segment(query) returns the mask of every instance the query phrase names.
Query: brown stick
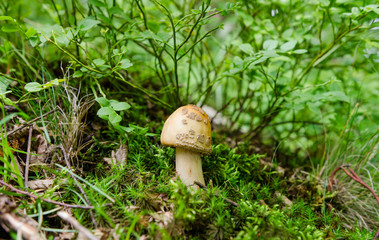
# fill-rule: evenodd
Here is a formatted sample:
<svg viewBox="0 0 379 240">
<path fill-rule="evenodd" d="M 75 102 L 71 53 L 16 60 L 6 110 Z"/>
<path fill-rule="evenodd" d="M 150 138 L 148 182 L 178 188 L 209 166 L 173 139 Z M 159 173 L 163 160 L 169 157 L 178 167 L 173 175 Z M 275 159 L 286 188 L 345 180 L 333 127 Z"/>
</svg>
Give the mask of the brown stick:
<svg viewBox="0 0 379 240">
<path fill-rule="evenodd" d="M 28 126 L 34 122 L 54 112 L 56 110 L 54 109 L 53 109 L 48 112 L 27 122 L 25 123 L 21 126 L 16 129 L 13 130 L 8 132 L 6 135 L 7 136 L 9 136 L 15 133 L 16 132 L 17 132 Z M 2 139 L 1 137 L 0 140 Z"/>
<path fill-rule="evenodd" d="M 238 207 L 239 205 L 239 204 L 227 198 L 225 198 L 225 201 L 229 203 L 234 206 Z M 194 181 L 195 184 L 201 188 L 207 190 L 207 187 L 203 184 L 197 181 Z M 215 195 L 219 197 L 219 194 L 215 193 Z"/>
<path fill-rule="evenodd" d="M 57 214 L 58 216 L 64 220 L 69 223 L 75 228 L 82 234 L 87 238 L 90 240 L 97 240 L 99 239 L 90 232 L 92 231 L 90 231 L 79 223 L 78 220 L 68 214 L 67 212 L 63 211 L 59 211 Z"/>
<path fill-rule="evenodd" d="M 30 220 L 27 216 L 23 218 L 16 215 L 13 211 L 16 206 L 8 197 L 4 195 L 0 195 L 0 225 L 8 232 L 13 231 L 22 236 L 23 239 L 30 240 L 44 240 L 46 239 L 40 231 L 32 224 L 30 224 Z"/>
<path fill-rule="evenodd" d="M 29 164 L 31 155 L 30 150 L 31 152 L 31 142 L 32 136 L 33 126 L 30 126 L 29 131 L 28 142 L 27 149 L 27 153 L 25 165 L 24 182 L 24 186 L 27 187 L 28 180 L 29 168 Z"/>
<path fill-rule="evenodd" d="M 91 206 L 76 205 L 68 204 L 64 203 L 48 199 L 46 199 L 40 198 L 40 197 L 30 193 L 16 188 L 11 185 L 4 182 L 5 181 L 0 180 L 0 184 L 5 186 L 9 188 L 11 191 L 28 196 L 34 199 L 39 199 L 45 202 L 54 204 L 70 208 L 90 209 L 92 209 L 95 207 Z"/>
<path fill-rule="evenodd" d="M 62 145 L 57 146 L 61 149 L 64 156 L 64 158 L 68 171 L 72 178 L 75 182 L 81 193 L 82 193 L 85 200 L 88 205 L 90 206 L 92 205 L 84 190 L 79 182 L 75 176 L 72 172 L 71 169 L 71 165 L 68 159 L 67 153 Z M 95 228 L 97 228 L 97 222 L 95 218 L 94 214 L 92 210 L 90 210 L 90 215 Z"/>
</svg>

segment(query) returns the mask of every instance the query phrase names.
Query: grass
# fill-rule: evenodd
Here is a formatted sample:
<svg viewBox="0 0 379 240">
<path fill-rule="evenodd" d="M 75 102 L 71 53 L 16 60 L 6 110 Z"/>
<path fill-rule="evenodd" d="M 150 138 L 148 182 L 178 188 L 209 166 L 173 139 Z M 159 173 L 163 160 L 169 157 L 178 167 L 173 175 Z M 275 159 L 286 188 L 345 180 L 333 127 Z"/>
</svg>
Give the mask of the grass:
<svg viewBox="0 0 379 240">
<path fill-rule="evenodd" d="M 374 191 L 378 189 L 377 66 L 376 22 L 378 7 L 374 1 L 291 1 L 287 3 L 275 1 L 188 1 L 92 0 L 85 2 L 76 0 L 0 2 L 0 95 L 1 119 L 0 179 L 10 186 L 0 186 L 0 192 L 14 202 L 23 219 L 30 221 L 50 239 L 72 233 L 71 238 L 79 237 L 79 233 L 57 215 L 63 208 L 82 225 L 104 239 L 372 239 L 379 223 L 376 201 L 367 189 L 339 172 L 334 192 L 327 192 L 329 177 L 336 167 L 348 163 Z M 225 120 L 219 125 L 213 124 L 212 153 L 202 157 L 206 188 L 195 191 L 187 188 L 176 177 L 174 164 L 175 150 L 161 145 L 160 136 L 164 120 L 177 106 L 188 103 L 215 108 L 216 116 Z M 27 126 L 15 134 L 11 132 L 20 126 Z M 47 198 L 64 204 L 48 203 Z M 11 232 L 11 237 L 17 240 L 17 233 Z M 79 205 L 69 209 L 66 204 Z M 12 192 L 10 185 L 19 189 Z"/>
<path fill-rule="evenodd" d="M 174 161 L 175 153 L 174 149 L 160 146 L 157 142 L 162 123 L 151 122 L 142 128 L 136 126 L 128 135 L 127 163 L 110 164 L 103 160 L 93 161 L 95 155 L 98 160 L 110 155 L 111 150 L 116 150 L 120 144 L 115 144 L 118 138 L 116 134 L 104 127 L 94 134 L 90 144 L 83 144 L 83 147 L 73 148 L 77 145 L 64 145 L 75 154 L 71 159 L 82 159 L 71 162 L 71 168 L 76 180 L 70 174 L 68 169 L 59 165 L 64 163 L 62 152 L 65 148 L 57 149 L 51 162 L 41 171 L 35 171 L 31 179 L 55 178 L 54 183 L 41 197 L 78 205 L 87 205 L 86 196 L 93 207 L 94 218 L 100 233 L 127 239 L 147 236 L 151 238 L 176 239 L 185 236 L 191 239 L 202 239 L 206 238 L 225 239 L 231 238 L 240 239 L 284 239 L 318 239 L 346 237 L 353 239 L 357 237 L 368 238 L 373 234 L 363 228 L 358 228 L 359 224 L 353 224 L 351 229 L 344 226 L 341 220 L 342 216 L 327 208 L 326 201 L 320 200 L 327 196 L 320 186 L 321 182 L 300 176 L 294 181 L 288 171 L 284 175 L 273 168 L 269 169 L 260 162 L 266 155 L 244 153 L 244 147 L 231 149 L 226 145 L 221 143 L 222 139 L 214 134 L 215 143 L 211 154 L 203 157 L 203 167 L 208 189 L 195 191 L 190 190 L 175 178 Z M 64 116 L 74 116 L 81 113 L 90 118 L 91 108 L 85 104 L 78 108 L 67 106 L 68 114 L 58 110 L 49 116 L 52 121 L 46 121 L 46 126 L 61 126 L 60 136 L 55 135 L 56 142 L 62 139 L 67 143 L 71 135 L 83 138 L 82 134 L 90 129 L 90 125 L 83 122 L 82 128 L 78 128 L 76 122 Z M 38 220 L 48 236 L 52 236 L 60 233 L 52 229 L 62 229 L 62 222 L 52 215 L 57 210 L 55 205 L 38 201 L 32 204 L 28 198 L 18 197 L 21 208 Z M 95 227 L 89 210 L 71 209 L 72 214 L 82 224 L 91 229 Z M 137 122 L 146 117 L 139 112 L 129 116 Z M 278 192 L 292 200 L 290 205 L 284 203 Z M 238 207 L 232 205 L 224 199 L 230 199 L 238 203 Z M 78 187 L 78 182 L 83 187 L 84 195 Z M 340 201 L 334 195 L 332 201 Z M 71 105 L 76 101 L 66 101 Z M 66 119 L 66 123 L 58 119 Z"/>
</svg>

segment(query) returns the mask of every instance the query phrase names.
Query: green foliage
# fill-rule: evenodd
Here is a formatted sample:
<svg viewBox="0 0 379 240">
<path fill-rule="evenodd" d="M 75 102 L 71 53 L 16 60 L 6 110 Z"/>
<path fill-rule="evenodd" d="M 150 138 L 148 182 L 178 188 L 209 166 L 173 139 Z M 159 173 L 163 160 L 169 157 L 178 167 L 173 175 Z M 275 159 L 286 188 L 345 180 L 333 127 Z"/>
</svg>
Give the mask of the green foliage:
<svg viewBox="0 0 379 240">
<path fill-rule="evenodd" d="M 256 238 L 269 239 L 318 239 L 325 239 L 325 234 L 321 231 L 317 229 L 311 221 L 308 226 L 300 220 L 296 219 L 289 219 L 284 215 L 282 211 L 278 210 L 278 206 L 274 206 L 273 209 L 269 209 L 266 205 L 263 205 L 258 202 L 253 203 L 247 202 L 243 202 L 241 208 L 242 208 L 247 219 L 247 224 L 235 239 L 252 239 Z"/>
<path fill-rule="evenodd" d="M 109 100 L 104 97 L 99 97 L 94 100 L 100 104 L 101 108 L 97 111 L 97 115 L 101 118 L 108 121 L 115 129 L 121 133 L 129 132 L 134 129 L 132 128 L 127 128 L 118 124 L 121 122 L 122 118 L 116 111 L 121 111 L 128 110 L 131 106 L 126 102 L 120 102 L 116 100 Z"/>
<path fill-rule="evenodd" d="M 0 162 L 3 164 L 0 167 L 0 174 L 5 182 L 9 182 L 10 180 L 14 180 L 19 186 L 23 187 L 24 183 L 21 170 L 15 155 L 14 156 L 14 151 L 17 151 L 17 140 L 14 144 L 10 144 L 7 136 L 7 132 L 5 127 L 6 123 L 14 117 L 18 115 L 18 113 L 8 114 L 10 115 L 5 116 L 5 112 L 4 110 L 4 106 L 0 101 L 0 108 L 1 114 L 0 116 L 4 116 L 0 121 Z"/>
<path fill-rule="evenodd" d="M 351 206 L 337 194 L 327 193 L 320 184 L 324 184 L 335 166 L 348 162 L 355 165 L 376 189 L 378 180 L 377 157 L 379 115 L 377 110 L 378 82 L 378 6 L 375 1 L 335 0 L 289 1 L 265 0 L 201 1 L 93 0 L 85 1 L 73 0 L 29 1 L 0 1 L 0 71 L 1 137 L 0 174 L 5 181 L 23 186 L 23 178 L 16 164 L 26 153 L 16 154 L 5 133 L 15 125 L 28 118 L 24 111 L 34 117 L 55 109 L 53 114 L 36 122 L 48 143 L 60 149 L 48 156 L 43 171 L 33 170 L 32 179 L 56 176 L 57 181 L 42 196 L 80 205 L 87 203 L 75 180 L 70 176 L 68 166 L 60 168 L 64 153 L 70 158 L 73 174 L 84 187 L 100 227 L 109 228 L 122 239 L 138 238 L 145 235 L 152 238 L 237 239 L 279 239 L 370 238 L 373 234 L 361 228 L 354 212 L 365 212 L 358 216 L 369 230 L 377 212 L 365 195 L 365 189 L 354 188 L 351 182 L 345 187 L 360 194 L 359 206 Z M 203 167 L 208 190 L 190 191 L 175 177 L 174 160 L 175 150 L 159 146 L 159 136 L 163 120 L 172 109 L 187 103 L 211 106 L 224 116 L 225 123 L 214 136 L 213 153 L 203 157 Z M 319 179 L 303 183 L 304 192 L 289 191 L 289 184 L 298 184 L 259 162 L 266 155 L 254 154 L 256 142 L 277 146 L 272 161 L 280 161 L 286 152 L 294 160 L 281 162 L 287 166 L 315 167 Z M 32 204 L 22 199 L 24 210 L 33 214 L 54 213 L 53 205 L 38 200 Z M 119 142 L 129 148 L 122 164 L 109 166 L 103 159 L 114 154 Z M 74 209 L 73 214 L 84 226 L 91 227 L 92 215 L 86 210 Z M 222 139 L 246 143 L 233 149 L 220 143 Z M 277 193 L 288 195 L 293 204 L 286 206 Z M 341 214 L 326 209 L 328 203 L 341 210 Z M 341 219 L 347 219 L 352 230 L 342 227 Z M 229 204 L 227 198 L 239 203 L 237 208 Z M 39 219 L 42 225 L 49 226 L 50 222 Z M 225 132 L 225 139 L 218 135 Z"/>
<path fill-rule="evenodd" d="M 5 3 L 2 7 L 1 17 L 2 31 L 0 39 L 8 64 L 21 59 L 22 67 L 9 69 L 13 76 L 21 80 L 26 76 L 45 81 L 34 67 L 36 63 L 58 69 L 60 61 L 77 81 L 101 93 L 109 88 L 124 92 L 130 100 L 134 95 L 142 93 L 148 98 L 166 108 L 174 107 L 189 102 L 210 104 L 224 111 L 231 121 L 229 128 L 244 127 L 249 131 L 240 137 L 246 139 L 269 135 L 279 141 L 284 140 L 281 146 L 292 150 L 317 146 L 317 136 L 325 130 L 334 131 L 355 103 L 375 94 L 375 54 L 378 47 L 375 40 L 376 24 L 373 20 L 378 12 L 378 6 L 369 1 L 324 1 L 258 2 L 240 1 L 225 3 L 207 1 L 186 3 L 165 1 L 91 1 L 87 4 L 68 0 L 48 2 L 44 11 L 37 0 L 33 3 L 32 12 L 23 11 L 19 17 L 16 8 L 24 3 L 18 0 L 16 4 Z M 121 120 L 116 114 L 104 114 L 115 124 Z M 35 26 L 22 20 L 25 14 L 32 21 L 37 20 L 41 25 Z M 33 91 L 40 90 L 44 83 L 35 84 L 25 88 Z M 368 100 L 365 109 L 374 107 L 373 101 Z M 37 11 L 48 12 L 43 19 Z M 366 79 L 363 85 L 358 79 Z M 28 43 L 32 48 L 26 50 Z M 15 36 L 21 36 L 15 42 Z M 13 49 L 24 49 L 19 52 Z"/>
</svg>

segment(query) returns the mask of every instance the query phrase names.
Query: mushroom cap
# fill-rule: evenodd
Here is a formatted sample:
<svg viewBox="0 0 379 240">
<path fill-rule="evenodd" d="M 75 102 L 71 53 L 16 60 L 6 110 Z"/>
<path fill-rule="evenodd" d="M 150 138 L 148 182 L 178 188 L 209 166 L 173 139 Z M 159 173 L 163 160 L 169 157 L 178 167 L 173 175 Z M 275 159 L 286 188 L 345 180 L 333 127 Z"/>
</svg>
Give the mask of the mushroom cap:
<svg viewBox="0 0 379 240">
<path fill-rule="evenodd" d="M 161 142 L 163 145 L 175 147 L 181 147 L 192 151 L 199 152 L 205 154 L 209 154 L 211 151 L 211 127 L 210 120 L 208 116 L 203 109 L 194 105 L 187 105 L 179 108 L 169 116 L 164 125 L 162 130 L 161 137 Z"/>
</svg>

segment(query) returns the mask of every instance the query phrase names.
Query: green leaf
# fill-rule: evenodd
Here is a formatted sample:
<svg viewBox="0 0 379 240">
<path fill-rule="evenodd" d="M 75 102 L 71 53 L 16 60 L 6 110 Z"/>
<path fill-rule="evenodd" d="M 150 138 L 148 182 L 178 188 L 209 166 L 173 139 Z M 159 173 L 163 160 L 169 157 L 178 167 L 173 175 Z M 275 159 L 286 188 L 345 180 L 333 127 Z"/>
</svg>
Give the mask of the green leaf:
<svg viewBox="0 0 379 240">
<path fill-rule="evenodd" d="M 101 66 L 105 64 L 105 60 L 101 59 L 94 59 L 93 61 L 96 66 Z"/>
<path fill-rule="evenodd" d="M 331 92 L 326 92 L 325 95 L 329 97 L 330 101 L 339 101 L 350 102 L 350 100 L 348 96 L 346 96 L 344 92 L 340 91 L 329 91 Z"/>
<path fill-rule="evenodd" d="M 74 78 L 78 78 L 83 76 L 83 72 L 79 71 L 75 71 L 73 75 Z"/>
<path fill-rule="evenodd" d="M 296 46 L 297 42 L 296 40 L 293 40 L 289 41 L 283 44 L 280 48 L 281 51 L 286 52 L 293 49 Z"/>
<path fill-rule="evenodd" d="M 103 97 L 97 97 L 99 98 L 94 98 L 96 99 L 94 100 L 100 104 L 100 106 L 105 107 L 110 105 L 110 101 L 107 99 Z"/>
<path fill-rule="evenodd" d="M 20 114 L 18 113 L 11 113 L 5 116 L 5 117 L 0 120 L 0 126 L 2 126 L 14 117 Z"/>
<path fill-rule="evenodd" d="M 25 35 L 28 37 L 26 38 L 29 38 L 35 35 L 37 32 L 34 28 L 30 28 L 26 31 Z"/>
<path fill-rule="evenodd" d="M 116 113 L 111 107 L 102 107 L 98 110 L 97 115 L 99 116 L 106 115 L 110 115 Z"/>
<path fill-rule="evenodd" d="M 250 66 L 254 66 L 255 65 L 263 62 L 267 60 L 267 57 L 265 56 L 263 56 L 259 58 L 251 63 Z"/>
<path fill-rule="evenodd" d="M 293 53 L 298 54 L 302 54 L 307 52 L 307 50 L 305 49 L 296 49 L 298 50 L 294 50 Z"/>
<path fill-rule="evenodd" d="M 43 89 L 43 86 L 39 83 L 35 82 L 31 82 L 31 83 L 26 84 L 24 87 L 25 90 L 29 92 L 37 92 Z"/>
<path fill-rule="evenodd" d="M 16 32 L 20 30 L 17 25 L 13 24 L 8 24 L 4 26 L 0 29 L 4 32 Z"/>
<path fill-rule="evenodd" d="M 271 58 L 280 56 L 276 53 L 276 51 L 274 50 L 269 50 L 265 51 L 260 52 L 263 54 L 263 58 Z"/>
<path fill-rule="evenodd" d="M 113 112 L 113 113 L 109 115 L 109 119 L 110 123 L 114 125 L 115 124 L 119 124 L 117 123 L 121 122 L 122 119 L 120 115 L 115 112 Z"/>
<path fill-rule="evenodd" d="M 241 49 L 244 53 L 249 54 L 253 54 L 254 52 L 253 47 L 249 44 L 246 43 L 239 45 L 240 51 Z"/>
<path fill-rule="evenodd" d="M 134 131 L 134 128 L 131 127 L 119 126 L 119 128 L 128 133 Z"/>
<path fill-rule="evenodd" d="M 122 59 L 120 62 L 120 68 L 122 69 L 126 69 L 132 66 L 133 66 L 133 62 L 132 64 L 129 59 Z"/>
<path fill-rule="evenodd" d="M 352 10 L 352 14 L 355 15 L 359 15 L 360 13 L 360 11 L 358 7 L 353 7 Z"/>
<path fill-rule="evenodd" d="M 89 0 L 90 3 L 95 6 L 100 7 L 106 7 L 106 5 L 103 1 L 97 0 Z"/>
<path fill-rule="evenodd" d="M 159 32 L 160 28 L 160 26 L 158 22 L 152 21 L 150 21 L 146 24 L 148 25 L 148 29 L 149 29 L 156 34 Z"/>
<path fill-rule="evenodd" d="M 29 41 L 32 46 L 32 47 L 36 47 L 40 42 L 39 37 L 37 36 L 33 36 L 29 38 Z"/>
<path fill-rule="evenodd" d="M 78 23 L 79 29 L 79 30 L 83 31 L 87 31 L 92 28 L 99 24 L 101 22 L 97 20 L 96 20 L 91 17 L 87 17 L 89 18 L 86 18 L 82 20 Z"/>
<path fill-rule="evenodd" d="M 13 21 L 14 19 L 12 17 L 8 16 L 0 16 L 0 21 L 3 20 L 8 20 Z"/>
<path fill-rule="evenodd" d="M 111 102 L 111 107 L 116 111 L 120 111 L 129 109 L 131 107 L 128 103 L 124 102 Z"/>
<path fill-rule="evenodd" d="M 120 7 L 116 6 L 112 7 L 109 11 L 110 14 L 117 14 L 124 15 L 123 13 L 123 11 Z M 126 16 L 122 16 L 124 17 Z"/>
<path fill-rule="evenodd" d="M 4 77 L 0 76 L 0 94 L 5 92 L 12 81 Z"/>
<path fill-rule="evenodd" d="M 263 49 L 267 50 L 271 50 L 276 49 L 276 48 L 278 45 L 278 41 L 276 40 L 266 40 L 263 44 Z"/>
<path fill-rule="evenodd" d="M 319 106 L 322 104 L 318 102 L 314 103 L 310 102 L 308 103 L 307 104 L 307 105 L 309 109 L 310 110 L 318 116 L 319 116 L 323 115 L 321 114 L 321 110 Z"/>
</svg>

